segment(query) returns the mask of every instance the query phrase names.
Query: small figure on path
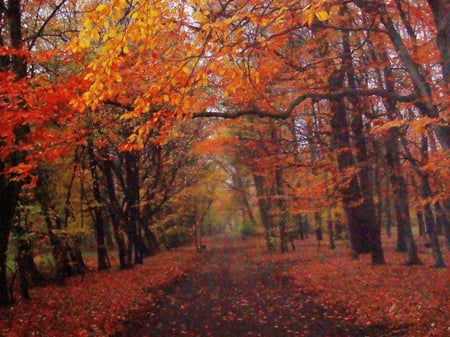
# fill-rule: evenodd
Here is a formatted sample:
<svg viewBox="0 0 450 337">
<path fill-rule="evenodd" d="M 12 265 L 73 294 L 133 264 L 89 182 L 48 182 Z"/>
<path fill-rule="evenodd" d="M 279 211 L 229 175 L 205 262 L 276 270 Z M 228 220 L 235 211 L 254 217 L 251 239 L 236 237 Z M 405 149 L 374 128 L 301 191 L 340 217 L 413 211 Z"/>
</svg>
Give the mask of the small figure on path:
<svg viewBox="0 0 450 337">
<path fill-rule="evenodd" d="M 320 248 L 320 242 L 321 242 L 323 238 L 322 234 L 322 230 L 320 226 L 318 226 L 315 231 L 316 237 L 316 238 L 318 242 L 317 250 L 321 249 Z"/>
</svg>

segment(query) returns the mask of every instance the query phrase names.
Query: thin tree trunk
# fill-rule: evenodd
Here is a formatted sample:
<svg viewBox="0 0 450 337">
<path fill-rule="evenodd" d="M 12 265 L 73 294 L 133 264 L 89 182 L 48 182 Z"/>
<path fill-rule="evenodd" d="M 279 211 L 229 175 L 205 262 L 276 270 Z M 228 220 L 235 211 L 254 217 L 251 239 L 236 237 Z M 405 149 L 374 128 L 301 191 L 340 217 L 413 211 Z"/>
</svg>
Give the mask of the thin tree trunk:
<svg viewBox="0 0 450 337">
<path fill-rule="evenodd" d="M 119 264 L 121 269 L 125 269 L 127 267 L 126 258 L 126 246 L 125 241 L 123 236 L 120 232 L 120 224 L 121 210 L 117 198 L 114 184 L 114 180 L 111 167 L 112 162 L 108 160 L 103 160 L 103 170 L 106 180 L 106 186 L 108 194 L 109 202 L 109 212 L 114 236 L 118 249 Z"/>
<path fill-rule="evenodd" d="M 435 222 L 430 203 L 428 201 L 424 207 L 424 214 L 428 236 L 429 236 L 432 253 L 434 260 L 434 267 L 445 267 L 445 264 L 441 250 L 436 229 Z M 421 195 L 423 200 L 430 200 L 433 196 L 428 177 L 425 172 L 418 172 L 420 173 L 419 177 L 421 182 Z M 422 143 L 421 150 L 424 163 L 428 158 L 428 144 L 427 137 L 422 136 Z"/>
<path fill-rule="evenodd" d="M 93 193 L 96 204 L 93 209 L 95 234 L 96 237 L 97 253 L 98 270 L 105 270 L 110 268 L 105 242 L 104 221 L 103 219 L 102 205 L 103 205 L 101 196 L 99 179 L 96 168 L 96 162 L 92 140 L 88 140 L 88 144 L 89 166 L 92 179 L 92 185 Z"/>
<path fill-rule="evenodd" d="M 423 212 L 421 209 L 417 209 L 416 214 L 418 222 L 419 230 L 419 236 L 422 236 L 426 235 L 426 230 L 424 218 Z"/>
<path fill-rule="evenodd" d="M 389 194 L 387 194 L 385 202 L 384 211 L 385 209 L 386 228 L 386 233 L 389 238 L 391 237 L 392 220 L 391 215 L 391 199 Z"/>
<path fill-rule="evenodd" d="M 439 218 L 442 223 L 443 232 L 446 239 L 447 245 L 447 247 L 450 251 L 450 222 L 449 218 L 445 212 L 444 208 L 443 208 L 439 202 L 435 202 L 435 208 L 437 216 L 435 217 Z"/>
<path fill-rule="evenodd" d="M 129 240 L 129 244 L 127 256 L 127 262 L 129 265 L 133 263 L 133 252 L 134 254 L 134 264 L 143 264 L 141 235 L 139 223 L 140 216 L 139 215 L 139 172 L 138 157 L 136 153 L 132 152 L 128 152 L 124 154 L 125 160 L 126 177 L 127 187 L 126 191 L 127 207 L 128 220 L 127 233 Z"/>
</svg>

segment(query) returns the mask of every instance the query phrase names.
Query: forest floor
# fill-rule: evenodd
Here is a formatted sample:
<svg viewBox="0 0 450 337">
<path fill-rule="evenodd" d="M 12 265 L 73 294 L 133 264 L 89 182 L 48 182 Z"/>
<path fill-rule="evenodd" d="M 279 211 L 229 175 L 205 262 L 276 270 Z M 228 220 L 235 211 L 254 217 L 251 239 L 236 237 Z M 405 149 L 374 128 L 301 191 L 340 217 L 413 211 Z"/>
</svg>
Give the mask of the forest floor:
<svg viewBox="0 0 450 337">
<path fill-rule="evenodd" d="M 271 337 L 304 336 L 314 337 L 349 336 L 443 336 L 450 332 L 450 323 L 447 319 L 448 307 L 436 307 L 430 318 L 420 313 L 412 318 L 407 316 L 416 305 L 407 302 L 418 298 L 413 293 L 398 299 L 397 294 L 404 296 L 401 290 L 393 293 L 390 289 L 405 288 L 418 293 L 426 292 L 427 300 L 433 301 L 428 286 L 424 289 L 411 289 L 410 280 L 397 279 L 398 268 L 394 268 L 392 278 L 388 277 L 391 282 L 395 280 L 396 284 L 381 282 L 392 266 L 368 267 L 367 261 L 349 261 L 338 255 L 342 269 L 348 263 L 350 278 L 342 273 L 334 279 L 332 254 L 325 246 L 318 251 L 314 242 L 310 241 L 299 250 L 288 254 L 264 254 L 256 241 L 229 241 L 217 247 L 217 242 L 211 242 L 205 256 L 205 261 L 199 269 L 168 289 L 144 310 L 136 311 L 134 317 L 127 321 L 127 331 L 117 336 L 263 336 Z M 436 286 L 450 274 L 421 266 L 423 273 L 436 272 L 439 276 L 429 281 Z M 390 299 L 378 300 L 386 294 L 395 298 L 403 308 L 396 308 L 395 302 L 387 303 Z M 444 296 L 442 303 L 449 299 L 445 285 L 434 296 Z M 373 274 L 363 275 L 369 270 L 380 276 L 374 278 Z M 426 314 L 429 307 L 418 311 Z M 318 267 L 318 261 L 324 264 L 323 268 Z M 325 259 L 326 255 L 330 257 L 329 261 Z M 345 298 L 352 302 L 345 303 Z"/>
<path fill-rule="evenodd" d="M 207 250 L 198 255 L 191 246 L 161 253 L 145 260 L 144 265 L 126 271 L 112 270 L 70 279 L 65 286 L 50 286 L 33 289 L 31 301 L 18 303 L 11 307 L 0 309 L 0 337 L 7 336 L 168 336 L 264 336 L 271 337 L 282 336 L 353 337 L 376 336 L 441 337 L 450 335 L 450 324 L 448 313 L 450 309 L 450 268 L 435 269 L 429 267 L 432 263 L 429 249 L 419 240 L 420 256 L 425 265 L 419 266 L 404 266 L 404 254 L 394 253 L 392 240 L 386 239 L 384 244 L 387 266 L 370 266 L 370 257 L 366 255 L 357 260 L 351 260 L 347 245 L 341 240 L 336 250 L 331 250 L 323 246 L 318 250 L 314 238 L 297 242 L 297 250 L 284 254 L 266 253 L 263 238 L 241 239 L 222 238 L 206 240 Z M 444 247 L 445 260 L 448 264 L 450 255 Z"/>
</svg>

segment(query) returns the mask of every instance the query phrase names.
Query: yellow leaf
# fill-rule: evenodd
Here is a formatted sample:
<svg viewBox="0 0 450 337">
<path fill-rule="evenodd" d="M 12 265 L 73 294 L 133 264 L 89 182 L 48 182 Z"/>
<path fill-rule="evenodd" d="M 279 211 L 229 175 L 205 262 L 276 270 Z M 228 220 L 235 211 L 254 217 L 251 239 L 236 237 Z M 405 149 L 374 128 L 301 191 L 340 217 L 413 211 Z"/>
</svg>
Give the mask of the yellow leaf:
<svg viewBox="0 0 450 337">
<path fill-rule="evenodd" d="M 317 16 L 318 20 L 322 22 L 327 20 L 329 17 L 328 12 L 323 10 L 320 11 L 316 13 L 316 18 Z"/>
<path fill-rule="evenodd" d="M 107 8 L 106 4 L 99 4 L 96 9 L 97 12 L 101 12 Z"/>
<path fill-rule="evenodd" d="M 86 38 L 81 38 L 80 41 L 80 47 L 83 48 L 89 48 L 90 44 L 90 39 Z"/>
</svg>

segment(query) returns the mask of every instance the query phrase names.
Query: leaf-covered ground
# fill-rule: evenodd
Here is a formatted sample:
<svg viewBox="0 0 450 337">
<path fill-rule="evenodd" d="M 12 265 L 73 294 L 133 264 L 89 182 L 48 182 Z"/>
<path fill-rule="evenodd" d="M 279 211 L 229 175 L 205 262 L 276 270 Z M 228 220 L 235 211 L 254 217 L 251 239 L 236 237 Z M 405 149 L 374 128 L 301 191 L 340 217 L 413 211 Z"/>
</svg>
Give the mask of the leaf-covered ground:
<svg viewBox="0 0 450 337">
<path fill-rule="evenodd" d="M 393 328 L 392 333 L 396 330 L 409 337 L 437 337 L 450 336 L 450 268 L 430 268 L 433 263 L 430 248 L 425 248 L 426 238 L 417 239 L 422 266 L 405 266 L 406 258 L 404 254 L 395 252 L 395 238 L 384 238 L 384 247 L 387 266 L 370 266 L 370 256 L 363 256 L 356 260 L 349 259 L 349 248 L 342 241 L 334 252 L 323 247 L 318 251 L 313 241 L 303 244 L 298 252 L 280 258 L 295 262 L 286 273 L 296 285 L 315 298 L 325 307 L 336 308 L 345 308 L 345 316 L 356 320 L 357 325 L 370 327 L 389 326 Z M 442 239 L 442 251 L 448 267 L 450 264 L 450 254 Z"/>
<path fill-rule="evenodd" d="M 75 277 L 67 280 L 64 286 L 51 285 L 34 289 L 30 292 L 32 299 L 27 302 L 19 302 L 9 308 L 0 308 L 0 337 L 27 336 L 57 337 L 72 336 L 109 336 L 121 330 L 122 324 L 126 319 L 128 313 L 153 301 L 151 290 L 157 288 L 163 288 L 181 278 L 195 266 L 194 261 L 197 256 L 193 248 L 181 248 L 174 251 L 158 254 L 145 260 L 144 265 L 135 266 L 132 270 L 120 270 L 116 268 L 102 272 L 91 272 L 82 277 Z M 92 261 L 92 269 L 96 269 Z"/>
<path fill-rule="evenodd" d="M 385 243 L 386 266 L 371 267 L 368 255 L 353 261 L 344 242 L 339 242 L 337 250 L 332 251 L 322 246 L 318 252 L 314 239 L 297 243 L 297 250 L 284 255 L 265 253 L 262 239 L 209 241 L 207 251 L 198 257 L 191 248 L 160 254 L 146 260 L 144 265 L 131 270 L 93 273 L 69 281 L 66 287 L 47 287 L 33 290 L 33 300 L 28 303 L 19 303 L 9 309 L 0 309 L 0 336 L 259 336 L 377 336 L 434 336 L 438 337 L 450 335 L 450 322 L 447 317 L 450 310 L 450 269 L 431 269 L 430 251 L 420 243 L 423 266 L 408 267 L 403 265 L 405 255 L 393 252 L 393 241 Z M 445 249 L 445 258 L 448 263 L 449 254 Z"/>
<path fill-rule="evenodd" d="M 390 326 L 379 325 L 375 328 L 365 325 L 359 326 L 351 316 L 347 317 L 342 313 L 323 307 L 317 299 L 296 286 L 283 272 L 290 265 L 285 261 L 273 261 L 262 257 L 246 242 L 230 242 L 221 248 L 213 248 L 207 253 L 205 262 L 200 269 L 179 283 L 144 310 L 136 313 L 134 317 L 128 321 L 128 331 L 121 336 L 215 336 L 219 337 L 242 336 L 311 336 L 378 336 L 386 335 L 399 336 L 398 331 L 393 331 Z"/>
</svg>

